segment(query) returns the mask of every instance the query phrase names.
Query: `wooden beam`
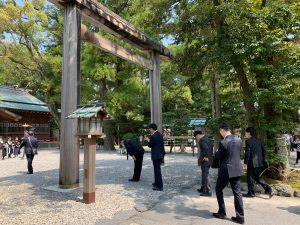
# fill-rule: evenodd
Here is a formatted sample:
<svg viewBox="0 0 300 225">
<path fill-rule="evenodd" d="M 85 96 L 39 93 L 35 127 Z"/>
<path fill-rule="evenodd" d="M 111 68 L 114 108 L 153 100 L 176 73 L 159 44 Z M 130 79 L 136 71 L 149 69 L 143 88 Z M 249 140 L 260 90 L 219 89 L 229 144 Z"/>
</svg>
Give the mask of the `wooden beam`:
<svg viewBox="0 0 300 225">
<path fill-rule="evenodd" d="M 136 28 L 136 27 L 95 0 L 48 0 L 61 8 L 66 2 L 75 1 L 78 3 L 82 12 L 82 17 L 90 22 L 94 25 L 114 35 L 118 38 L 122 39 L 138 47 L 143 50 L 151 50 L 158 52 L 162 57 L 163 55 L 162 59 L 168 59 L 172 58 L 172 54 L 169 49 L 164 46 Z"/>
<path fill-rule="evenodd" d="M 17 121 L 16 122 L 22 119 L 22 116 L 16 114 L 6 109 L 2 108 L 0 108 L 0 118 L 3 117 L 4 119 L 8 119 L 13 121 Z"/>
<path fill-rule="evenodd" d="M 120 57 L 126 60 L 128 60 L 147 69 L 152 70 L 153 70 L 153 65 L 152 61 L 136 54 L 135 54 L 121 46 L 112 41 L 109 40 L 96 33 L 89 31 L 87 26 L 81 24 L 81 36 L 82 40 L 87 41 L 91 43 L 98 48 L 99 48 L 107 52 L 111 53 Z"/>
</svg>

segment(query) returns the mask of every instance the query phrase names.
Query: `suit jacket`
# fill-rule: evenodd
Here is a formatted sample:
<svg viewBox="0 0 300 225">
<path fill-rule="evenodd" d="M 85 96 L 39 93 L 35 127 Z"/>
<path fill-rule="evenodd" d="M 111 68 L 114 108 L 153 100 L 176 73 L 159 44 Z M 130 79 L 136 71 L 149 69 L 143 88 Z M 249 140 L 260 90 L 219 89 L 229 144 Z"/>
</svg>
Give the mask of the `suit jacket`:
<svg viewBox="0 0 300 225">
<path fill-rule="evenodd" d="M 246 143 L 245 153 L 244 164 L 246 164 L 249 166 L 253 166 L 253 168 L 255 168 L 262 167 L 266 165 L 265 157 L 266 153 L 264 146 L 261 140 L 253 136 L 247 140 Z"/>
<path fill-rule="evenodd" d="M 151 148 L 151 160 L 159 160 L 163 158 L 165 154 L 164 143 L 162 134 L 159 132 L 157 131 L 150 136 L 150 140 L 148 146 L 149 147 Z"/>
<path fill-rule="evenodd" d="M 125 140 L 124 143 L 125 147 L 127 151 L 127 155 L 129 154 L 131 156 L 136 156 L 134 157 L 139 158 L 143 156 L 144 152 L 144 150 L 142 146 L 138 143 L 132 140 Z"/>
<path fill-rule="evenodd" d="M 22 139 L 22 142 L 20 148 L 20 149 L 25 146 L 25 153 L 28 154 L 33 154 L 32 148 L 33 147 L 34 148 L 38 148 L 38 141 L 36 137 L 32 136 L 27 136 L 29 137 L 24 137 L 26 138 Z M 30 143 L 29 141 L 30 138 Z M 31 141 L 31 145 L 30 144 Z M 32 145 L 32 147 L 30 146 Z"/>
<path fill-rule="evenodd" d="M 213 144 L 211 140 L 206 136 L 203 136 L 199 141 L 200 152 L 199 161 L 201 162 L 201 166 L 210 166 L 212 162 L 213 148 Z M 204 157 L 208 157 L 209 159 L 209 161 L 203 161 Z"/>
<path fill-rule="evenodd" d="M 242 145 L 242 141 L 240 138 L 233 135 L 228 135 L 221 141 L 219 145 L 219 149 L 216 153 L 216 157 L 220 162 L 219 175 L 222 176 L 226 177 L 228 173 L 229 178 L 238 177 L 242 176 L 243 174 L 243 170 L 241 161 Z"/>
</svg>

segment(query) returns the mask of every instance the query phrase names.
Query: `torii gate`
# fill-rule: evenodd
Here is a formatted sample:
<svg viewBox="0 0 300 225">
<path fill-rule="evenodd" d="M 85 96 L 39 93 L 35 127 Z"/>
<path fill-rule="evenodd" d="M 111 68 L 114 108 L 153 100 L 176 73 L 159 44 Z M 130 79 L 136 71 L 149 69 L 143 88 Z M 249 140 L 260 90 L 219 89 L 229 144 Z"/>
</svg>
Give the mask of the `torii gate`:
<svg viewBox="0 0 300 225">
<path fill-rule="evenodd" d="M 162 114 L 160 64 L 160 60 L 169 59 L 172 57 L 171 52 L 164 46 L 156 42 L 140 31 L 134 26 L 95 0 L 47 0 L 64 9 L 63 58 L 62 86 L 61 103 L 61 132 L 60 153 L 59 188 L 74 188 L 79 186 L 79 143 L 76 136 L 77 128 L 77 121 L 65 119 L 71 112 L 75 111 L 80 102 L 80 59 L 81 39 L 85 41 L 91 42 L 94 46 L 137 64 L 149 70 L 151 110 L 151 121 L 157 124 L 160 131 L 162 130 Z M 98 34 L 89 31 L 87 27 L 81 23 L 81 17 L 102 30 L 111 34 L 118 38 L 127 42 L 145 52 L 149 55 L 149 59 L 133 53 L 126 49 L 111 41 L 106 39 Z"/>
</svg>

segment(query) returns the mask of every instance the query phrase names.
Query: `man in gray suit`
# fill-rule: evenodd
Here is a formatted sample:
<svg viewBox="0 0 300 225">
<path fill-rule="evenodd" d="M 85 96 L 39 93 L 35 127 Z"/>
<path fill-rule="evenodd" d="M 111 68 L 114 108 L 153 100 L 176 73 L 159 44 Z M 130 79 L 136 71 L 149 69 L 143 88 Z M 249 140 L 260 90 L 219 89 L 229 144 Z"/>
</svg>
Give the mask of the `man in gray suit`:
<svg viewBox="0 0 300 225">
<path fill-rule="evenodd" d="M 240 224 L 244 224 L 244 214 L 242 194 L 241 193 L 240 178 L 243 174 L 243 170 L 241 161 L 242 145 L 242 141 L 239 137 L 232 135 L 228 124 L 222 123 L 219 127 L 219 131 L 221 135 L 224 139 L 219 143 L 219 149 L 216 153 L 215 157 L 220 163 L 220 167 L 218 171 L 218 176 L 216 186 L 216 193 L 219 209 L 217 213 L 213 213 L 213 216 L 222 219 L 226 219 L 226 212 L 224 199 L 223 194 L 223 190 L 229 182 L 234 196 L 234 201 L 236 216 L 231 218 L 235 222 Z"/>
<path fill-rule="evenodd" d="M 26 137 L 25 137 L 22 141 L 20 148 L 25 147 L 25 152 L 28 164 L 27 166 L 28 170 L 27 174 L 33 174 L 33 171 L 32 162 L 35 154 L 34 149 L 37 149 L 38 145 L 38 141 L 36 137 L 34 137 L 34 129 L 30 129 L 28 133 L 30 135 Z"/>
<path fill-rule="evenodd" d="M 212 157 L 213 151 L 213 146 L 212 142 L 207 136 L 203 134 L 203 132 L 198 130 L 194 132 L 194 136 L 199 143 L 200 151 L 199 157 L 198 160 L 198 166 L 201 166 L 202 177 L 201 184 L 201 188 L 197 191 L 200 192 L 200 196 L 212 196 L 211 187 L 209 177 L 209 171 L 211 164 Z"/>
<path fill-rule="evenodd" d="M 247 168 L 247 174 L 248 192 L 247 194 L 243 194 L 244 197 L 255 197 L 254 186 L 254 180 L 264 188 L 266 194 L 269 194 L 270 199 L 274 194 L 271 187 L 265 182 L 263 178 L 260 174 L 263 170 L 266 165 L 267 167 L 266 157 L 265 159 L 266 152 L 263 144 L 261 140 L 255 137 L 255 129 L 252 127 L 248 127 L 246 130 L 246 136 L 247 140 L 246 143 L 244 163 Z"/>
</svg>

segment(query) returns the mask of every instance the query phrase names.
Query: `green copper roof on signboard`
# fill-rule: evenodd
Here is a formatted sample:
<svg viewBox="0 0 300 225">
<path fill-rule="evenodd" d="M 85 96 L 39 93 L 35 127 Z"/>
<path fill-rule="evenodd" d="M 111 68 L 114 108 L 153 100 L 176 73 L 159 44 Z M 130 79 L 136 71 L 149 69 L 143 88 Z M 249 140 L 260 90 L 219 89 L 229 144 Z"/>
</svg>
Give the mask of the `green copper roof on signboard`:
<svg viewBox="0 0 300 225">
<path fill-rule="evenodd" d="M 206 125 L 207 123 L 207 118 L 191 118 L 189 125 L 189 127 L 196 126 Z"/>
<path fill-rule="evenodd" d="M 69 119 L 84 118 L 90 118 L 94 116 L 100 111 L 104 111 L 102 112 L 106 114 L 106 113 L 105 109 L 104 104 L 99 103 L 97 104 L 87 105 L 79 106 L 78 109 L 73 112 L 68 116 L 65 118 Z"/>
</svg>

